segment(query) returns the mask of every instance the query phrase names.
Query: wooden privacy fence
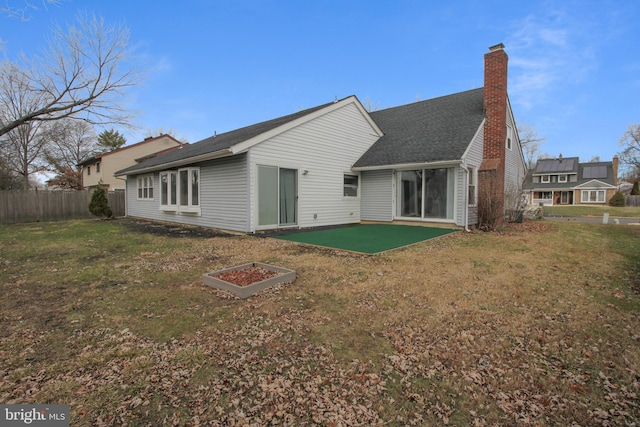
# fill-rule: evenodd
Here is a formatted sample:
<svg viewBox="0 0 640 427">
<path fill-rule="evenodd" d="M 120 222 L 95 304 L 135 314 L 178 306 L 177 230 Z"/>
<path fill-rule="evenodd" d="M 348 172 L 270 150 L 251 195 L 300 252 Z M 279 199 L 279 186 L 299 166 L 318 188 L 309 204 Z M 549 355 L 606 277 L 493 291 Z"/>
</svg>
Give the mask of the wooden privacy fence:
<svg viewBox="0 0 640 427">
<path fill-rule="evenodd" d="M 88 211 L 88 206 L 91 199 L 92 190 L 72 191 L 34 191 L 0 191 L 0 223 L 5 224 L 27 222 L 50 221 L 72 219 L 92 218 L 94 216 Z M 120 190 L 115 192 L 108 192 L 107 197 L 114 216 L 125 216 L 125 192 Z"/>
<path fill-rule="evenodd" d="M 626 195 L 625 198 L 625 206 L 640 206 L 640 195 Z"/>
</svg>

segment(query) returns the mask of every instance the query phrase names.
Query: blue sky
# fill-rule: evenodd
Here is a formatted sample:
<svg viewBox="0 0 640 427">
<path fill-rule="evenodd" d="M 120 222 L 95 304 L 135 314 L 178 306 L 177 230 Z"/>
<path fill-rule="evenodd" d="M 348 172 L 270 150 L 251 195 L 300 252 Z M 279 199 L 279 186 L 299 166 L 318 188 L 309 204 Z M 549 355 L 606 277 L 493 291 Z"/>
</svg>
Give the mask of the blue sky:
<svg viewBox="0 0 640 427">
<path fill-rule="evenodd" d="M 98 14 L 111 23 L 124 23 L 131 29 L 131 46 L 138 63 L 144 64 L 146 80 L 131 91 L 127 105 L 138 112 L 135 123 L 140 129 L 123 131 L 130 144 L 142 140 L 151 130 L 171 130 L 179 137 L 193 143 L 206 137 L 356 94 L 363 103 L 382 109 L 483 86 L 483 56 L 490 46 L 503 42 L 509 57 L 509 95 L 518 125 L 530 125 L 546 140 L 540 149 L 550 155 L 579 156 L 584 162 L 596 155 L 607 161 L 621 149 L 617 142 L 629 125 L 640 122 L 640 0 L 560 1 L 380 1 L 260 1 L 240 0 L 226 1 L 66 0 L 59 4 L 32 11 L 27 22 L 0 15 L 0 37 L 4 42 L 0 54 L 13 60 L 20 52 L 30 56 L 42 49 L 53 25 L 72 23 L 79 11 Z"/>
</svg>

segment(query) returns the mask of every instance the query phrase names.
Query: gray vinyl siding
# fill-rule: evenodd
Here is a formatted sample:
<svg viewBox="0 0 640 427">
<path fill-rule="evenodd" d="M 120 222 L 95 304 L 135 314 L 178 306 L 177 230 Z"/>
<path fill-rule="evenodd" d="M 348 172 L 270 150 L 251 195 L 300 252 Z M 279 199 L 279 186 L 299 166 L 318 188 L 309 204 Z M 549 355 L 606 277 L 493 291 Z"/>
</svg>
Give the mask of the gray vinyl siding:
<svg viewBox="0 0 640 427">
<path fill-rule="evenodd" d="M 241 154 L 233 157 L 192 165 L 190 167 L 200 167 L 200 215 L 160 211 L 160 201 L 159 172 L 154 173 L 154 200 L 137 200 L 137 176 L 132 176 L 127 179 L 127 216 L 192 225 L 245 232 L 249 231 L 248 214 L 248 192 L 246 160 L 246 154 Z"/>
<path fill-rule="evenodd" d="M 393 175 L 392 170 L 379 170 L 377 171 L 363 171 L 361 174 L 361 219 L 369 221 L 393 221 Z"/>
<path fill-rule="evenodd" d="M 257 168 L 262 165 L 293 169 L 298 171 L 298 227 L 310 227 L 354 223 L 359 222 L 361 218 L 360 207 L 362 178 L 358 197 L 345 197 L 343 193 L 345 172 L 351 174 L 351 167 L 378 138 L 371 126 L 357 107 L 351 103 L 284 132 L 251 148 L 250 156 L 251 190 L 252 231 L 257 228 Z"/>
<path fill-rule="evenodd" d="M 464 163 L 467 168 L 472 167 L 476 169 L 476 174 L 482 162 L 483 158 L 484 132 L 484 122 L 483 122 L 468 148 L 463 159 Z M 467 225 L 473 225 L 477 224 L 477 206 L 469 206 L 468 211 L 469 218 Z M 467 183 L 464 171 L 461 171 L 461 175 L 460 196 L 466 201 Z M 461 200 L 459 207 L 456 220 L 456 224 L 460 226 L 464 226 L 464 214 L 465 210 Z"/>
<path fill-rule="evenodd" d="M 153 176 L 154 200 L 137 200 L 137 180 L 138 176 L 128 176 L 126 182 L 126 215 L 134 217 L 153 219 L 159 219 L 159 186 L 158 175 L 156 172 Z M 140 175 L 141 176 L 149 175 L 150 174 Z"/>
<path fill-rule="evenodd" d="M 507 109 L 507 123 L 513 130 L 513 134 L 512 149 L 506 149 L 505 164 L 505 192 L 521 191 L 523 182 L 526 174 L 526 170 L 525 163 L 515 121 L 510 108 Z"/>
</svg>

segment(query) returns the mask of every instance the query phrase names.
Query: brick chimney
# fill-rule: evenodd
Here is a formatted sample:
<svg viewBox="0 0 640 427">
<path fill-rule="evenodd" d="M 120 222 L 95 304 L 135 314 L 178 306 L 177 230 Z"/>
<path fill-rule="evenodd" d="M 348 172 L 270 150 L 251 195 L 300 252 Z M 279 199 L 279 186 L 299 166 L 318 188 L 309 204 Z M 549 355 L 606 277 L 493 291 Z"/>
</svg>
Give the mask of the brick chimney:
<svg viewBox="0 0 640 427">
<path fill-rule="evenodd" d="M 489 48 L 489 52 L 484 57 L 484 104 L 485 116 L 483 160 L 479 170 L 479 186 L 480 192 L 479 197 L 485 197 L 484 203 L 489 203 L 493 212 L 498 212 L 496 217 L 498 225 L 502 223 L 504 215 L 505 167 L 507 128 L 507 71 L 508 57 L 504 50 L 504 45 L 501 43 Z"/>
<path fill-rule="evenodd" d="M 613 173 L 614 185 L 618 186 L 618 176 L 619 160 L 618 156 L 614 156 L 612 160 Z"/>
</svg>

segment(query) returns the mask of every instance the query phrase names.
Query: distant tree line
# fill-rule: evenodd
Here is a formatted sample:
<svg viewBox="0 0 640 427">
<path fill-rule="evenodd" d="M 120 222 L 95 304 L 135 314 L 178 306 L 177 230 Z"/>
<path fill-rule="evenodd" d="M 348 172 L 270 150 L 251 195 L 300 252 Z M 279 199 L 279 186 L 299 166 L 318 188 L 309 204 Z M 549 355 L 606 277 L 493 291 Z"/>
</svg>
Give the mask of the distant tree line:
<svg viewBox="0 0 640 427">
<path fill-rule="evenodd" d="M 79 163 L 98 153 L 117 149 L 126 143 L 125 137 L 112 127 L 130 127 L 131 116 L 121 104 L 127 89 L 138 83 L 140 75 L 132 69 L 129 52 L 129 29 L 121 25 L 107 25 L 102 18 L 82 14 L 74 24 L 65 29 L 58 27 L 53 31 L 47 48 L 42 55 L 30 59 L 23 56 L 13 61 L 7 54 L 0 64 L 0 189 L 28 189 L 34 185 L 34 175 L 47 172 L 55 176 L 50 183 L 59 188 L 81 188 Z M 0 11 L 13 16 L 21 16 L 34 6 L 26 1 L 23 6 L 17 2 L 15 7 L 5 6 Z M 106 129 L 96 136 L 96 129 Z"/>
</svg>

